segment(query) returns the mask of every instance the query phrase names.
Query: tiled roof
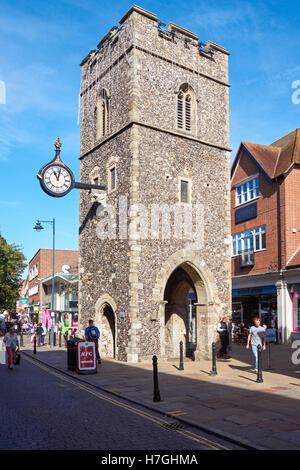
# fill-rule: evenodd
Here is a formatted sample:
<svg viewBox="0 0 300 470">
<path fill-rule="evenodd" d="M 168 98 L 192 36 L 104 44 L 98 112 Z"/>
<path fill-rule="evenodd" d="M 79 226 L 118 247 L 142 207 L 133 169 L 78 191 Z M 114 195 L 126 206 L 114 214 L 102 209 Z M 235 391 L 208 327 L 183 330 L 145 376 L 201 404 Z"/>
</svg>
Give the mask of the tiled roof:
<svg viewBox="0 0 300 470">
<path fill-rule="evenodd" d="M 271 178 L 275 178 L 275 173 L 277 162 L 279 158 L 280 153 L 280 149 L 268 146 L 257 144 L 246 142 L 241 142 L 247 149 L 259 164 L 269 176 Z"/>
<path fill-rule="evenodd" d="M 246 142 L 242 142 L 232 167 L 232 173 L 238 161 L 238 157 L 243 146 L 251 155 L 257 163 L 269 177 L 272 179 L 283 174 L 288 171 L 293 164 L 300 164 L 300 128 L 297 128 L 292 132 L 281 138 L 268 146 Z"/>
<path fill-rule="evenodd" d="M 280 154 L 278 162 L 276 168 L 276 177 L 284 173 L 289 169 L 292 164 L 300 164 L 300 130 L 298 127 L 297 129 L 273 143 L 271 146 L 280 149 Z"/>
</svg>

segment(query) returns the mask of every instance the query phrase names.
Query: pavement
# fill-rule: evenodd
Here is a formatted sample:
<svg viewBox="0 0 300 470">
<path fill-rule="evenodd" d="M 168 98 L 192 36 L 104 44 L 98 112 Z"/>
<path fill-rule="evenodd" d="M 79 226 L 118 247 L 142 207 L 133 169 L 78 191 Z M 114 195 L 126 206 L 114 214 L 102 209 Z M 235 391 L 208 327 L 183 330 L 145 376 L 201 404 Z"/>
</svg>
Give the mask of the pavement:
<svg viewBox="0 0 300 470">
<path fill-rule="evenodd" d="M 263 383 L 256 383 L 256 375 L 253 371 L 253 357 L 251 351 L 240 344 L 232 344 L 231 359 L 218 359 L 217 364 L 217 375 L 210 377 L 211 362 L 206 360 L 196 361 L 185 360 L 183 371 L 179 370 L 178 361 L 158 362 L 160 396 L 162 401 L 153 403 L 153 376 L 151 363 L 142 362 L 131 364 L 120 362 L 104 357 L 96 375 L 80 375 L 67 369 L 67 353 L 65 347 L 50 348 L 47 344 L 37 349 L 37 354 L 33 355 L 33 345 L 29 343 L 29 338 L 25 338 L 24 346 L 20 349 L 33 358 L 118 396 L 155 410 L 166 413 L 175 419 L 251 445 L 256 448 L 279 450 L 300 450 L 300 365 L 294 365 L 291 360 L 293 351 L 290 346 L 271 344 L 271 364 L 268 363 L 267 352 L 263 352 Z M 269 364 L 272 368 L 267 370 Z"/>
</svg>

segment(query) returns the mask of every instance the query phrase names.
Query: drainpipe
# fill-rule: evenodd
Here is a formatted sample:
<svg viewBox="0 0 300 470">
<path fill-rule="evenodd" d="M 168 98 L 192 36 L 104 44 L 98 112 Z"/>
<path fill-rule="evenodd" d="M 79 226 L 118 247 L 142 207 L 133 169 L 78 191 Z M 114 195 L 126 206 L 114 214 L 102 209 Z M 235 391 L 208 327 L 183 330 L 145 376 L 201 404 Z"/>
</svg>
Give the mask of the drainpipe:
<svg viewBox="0 0 300 470">
<path fill-rule="evenodd" d="M 282 268 L 282 234 L 281 213 L 281 209 L 280 205 L 281 201 L 281 183 L 284 179 L 279 177 L 276 180 L 278 184 L 277 197 L 277 220 L 278 242 L 278 269 L 280 278 L 280 309 L 281 313 L 280 326 L 279 328 L 279 317 L 277 318 L 278 330 L 281 334 L 281 342 L 279 339 L 279 342 L 285 343 L 286 339 L 286 291 L 285 293 L 286 286 L 284 280 L 284 276 Z M 279 306 L 277 301 L 277 313 L 279 313 Z"/>
<path fill-rule="evenodd" d="M 281 211 L 280 204 L 281 200 L 280 187 L 281 183 L 279 178 L 277 178 L 278 185 L 277 196 L 277 221 L 278 241 L 278 270 L 281 271 L 282 269 L 282 240 L 281 229 L 282 231 L 281 222 Z"/>
</svg>

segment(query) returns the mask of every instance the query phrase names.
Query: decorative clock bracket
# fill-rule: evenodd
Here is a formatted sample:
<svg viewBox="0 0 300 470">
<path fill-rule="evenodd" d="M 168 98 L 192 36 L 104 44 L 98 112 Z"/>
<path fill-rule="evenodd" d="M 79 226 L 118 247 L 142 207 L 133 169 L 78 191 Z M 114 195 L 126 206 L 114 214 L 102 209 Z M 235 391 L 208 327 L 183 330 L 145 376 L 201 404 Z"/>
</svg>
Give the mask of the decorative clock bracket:
<svg viewBox="0 0 300 470">
<path fill-rule="evenodd" d="M 98 185 L 76 182 L 73 173 L 62 161 L 60 155 L 62 145 L 59 138 L 57 138 L 54 144 L 55 148 L 55 156 L 53 160 L 41 168 L 37 176 L 37 177 L 44 192 L 53 197 L 62 197 L 69 193 L 74 188 L 86 190 L 90 190 L 92 189 L 106 191 L 106 184 Z"/>
</svg>

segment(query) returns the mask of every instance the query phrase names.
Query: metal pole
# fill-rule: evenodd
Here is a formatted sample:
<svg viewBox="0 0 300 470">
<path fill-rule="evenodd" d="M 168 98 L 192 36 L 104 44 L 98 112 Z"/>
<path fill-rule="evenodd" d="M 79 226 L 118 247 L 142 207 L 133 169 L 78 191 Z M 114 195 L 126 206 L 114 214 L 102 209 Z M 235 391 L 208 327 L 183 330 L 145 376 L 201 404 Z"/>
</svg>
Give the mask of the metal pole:
<svg viewBox="0 0 300 470">
<path fill-rule="evenodd" d="M 272 343 L 268 342 L 268 365 L 267 369 L 270 370 L 274 369 L 271 366 L 271 344 Z"/>
<path fill-rule="evenodd" d="M 23 343 L 23 333 L 21 329 L 20 336 L 20 345 L 22 348 L 24 344 Z"/>
<path fill-rule="evenodd" d="M 183 343 L 184 342 L 180 341 L 180 359 L 179 370 L 184 370 L 183 359 Z"/>
<path fill-rule="evenodd" d="M 34 354 L 36 354 L 36 335 L 34 335 Z"/>
<path fill-rule="evenodd" d="M 40 307 L 41 317 L 40 322 L 44 321 L 43 320 L 43 299 L 42 292 L 43 284 L 42 286 L 42 281 L 40 278 Z"/>
<path fill-rule="evenodd" d="M 53 225 L 53 257 L 52 282 L 52 292 L 51 309 L 51 330 L 50 343 L 50 347 L 53 348 L 54 346 L 54 317 L 52 314 L 55 310 L 55 305 L 54 286 L 55 264 L 55 218 L 53 218 L 52 227 Z"/>
<path fill-rule="evenodd" d="M 212 370 L 210 371 L 210 375 L 212 376 L 217 375 L 216 360 L 216 343 L 213 342 L 212 345 Z"/>
<path fill-rule="evenodd" d="M 261 345 L 259 345 L 257 346 L 258 360 L 258 364 L 257 377 L 256 381 L 257 383 L 261 383 L 263 382 L 262 371 L 262 350 Z"/>
<path fill-rule="evenodd" d="M 161 401 L 160 393 L 159 389 L 158 378 L 157 359 L 157 356 L 153 356 L 153 369 L 154 387 L 154 391 L 153 400 L 154 402 L 158 402 Z"/>
<path fill-rule="evenodd" d="M 61 347 L 61 338 L 62 334 L 61 331 L 57 334 L 59 334 L 59 347 Z"/>
</svg>

